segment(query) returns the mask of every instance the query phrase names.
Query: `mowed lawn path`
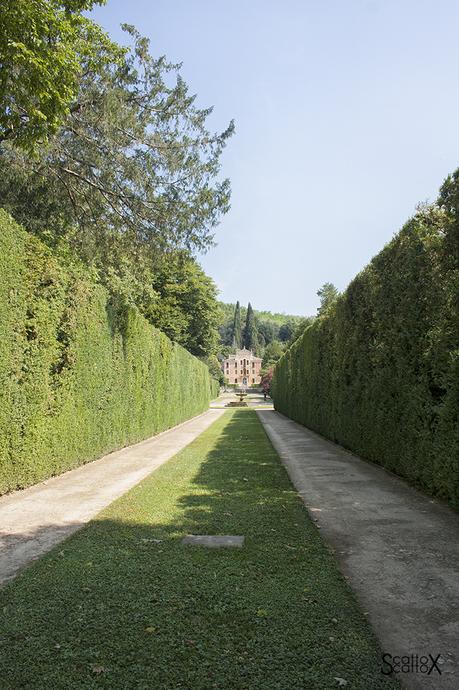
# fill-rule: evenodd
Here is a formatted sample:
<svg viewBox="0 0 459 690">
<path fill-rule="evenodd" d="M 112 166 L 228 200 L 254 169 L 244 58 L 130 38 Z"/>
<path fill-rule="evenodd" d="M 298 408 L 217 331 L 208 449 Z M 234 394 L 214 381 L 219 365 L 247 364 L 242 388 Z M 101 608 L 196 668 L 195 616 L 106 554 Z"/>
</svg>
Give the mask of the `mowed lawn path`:
<svg viewBox="0 0 459 690">
<path fill-rule="evenodd" d="M 289 480 L 254 411 L 249 410 L 228 411 L 189 446 L 98 515 L 96 519 L 22 573 L 0 593 L 2 623 L 0 631 L 1 689 L 75 689 L 99 688 L 161 690 L 220 688 L 224 690 L 324 690 L 346 687 L 350 690 L 375 690 L 398 687 L 397 683 L 381 674 L 380 650 L 365 618 Z M 183 545 L 180 540 L 188 533 L 245 535 L 243 549 L 212 549 Z"/>
</svg>

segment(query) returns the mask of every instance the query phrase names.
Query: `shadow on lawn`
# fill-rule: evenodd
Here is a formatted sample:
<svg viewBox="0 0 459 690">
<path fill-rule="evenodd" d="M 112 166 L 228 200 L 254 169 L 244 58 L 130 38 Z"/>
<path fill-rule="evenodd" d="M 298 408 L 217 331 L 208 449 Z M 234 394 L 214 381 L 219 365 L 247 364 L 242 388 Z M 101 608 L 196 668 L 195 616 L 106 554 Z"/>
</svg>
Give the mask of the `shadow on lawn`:
<svg viewBox="0 0 459 690">
<path fill-rule="evenodd" d="M 241 422 L 247 422 L 246 412 L 233 415 L 219 437 L 217 446 L 207 454 L 201 468 L 192 480 L 193 485 L 202 493 L 186 494 L 177 499 L 177 505 L 184 509 L 179 520 L 166 525 L 162 524 L 154 527 L 147 521 L 145 527 L 149 530 L 154 529 L 163 539 L 181 536 L 185 533 L 192 532 L 199 534 L 208 533 L 212 528 L 224 529 L 226 533 L 233 527 L 235 521 L 227 518 L 240 514 L 241 508 L 245 512 L 251 505 L 254 509 L 259 501 L 264 502 L 263 494 L 268 495 L 273 487 L 266 487 L 258 471 L 267 466 L 257 450 L 255 455 L 244 447 L 244 441 L 249 442 L 250 434 L 246 431 L 236 432 Z M 0 551 L 10 551 L 7 557 L 2 559 L 0 570 L 0 584 L 4 584 L 16 575 L 24 566 L 40 557 L 85 525 L 80 522 L 69 522 L 64 524 L 56 524 L 50 523 L 36 530 L 0 534 Z M 245 467 L 250 477 L 241 478 L 240 473 Z M 95 522 L 106 521 L 105 517 L 95 518 Z"/>
<path fill-rule="evenodd" d="M 235 410 L 209 451 L 205 439 L 194 442 L 175 460 L 168 462 L 0 592 L 5 624 L 0 633 L 0 661 L 2 665 L 2 688 L 56 688 L 144 688 L 150 690 L 251 689 L 326 690 L 337 687 L 336 677 L 347 679 L 352 690 L 380 690 L 399 686 L 379 673 L 378 649 L 364 619 L 310 521 L 254 413 Z M 233 534 L 247 537 L 243 549 L 211 549 L 182 545 L 181 538 L 186 534 Z M 188 482 L 185 461 L 196 462 L 202 452 L 203 460 Z M 173 485 L 180 480 L 192 488 L 175 499 Z"/>
<path fill-rule="evenodd" d="M 293 501 L 298 510 L 300 503 L 297 495 L 255 415 L 245 410 L 234 412 L 222 430 L 212 450 L 203 452 L 204 456 L 198 470 L 190 479 L 192 491 L 181 495 L 175 499 L 174 519 L 154 524 L 146 520 L 144 525 L 129 522 L 129 512 L 135 508 L 124 511 L 126 529 L 146 529 L 155 533 L 155 538 L 163 540 L 181 540 L 185 534 L 238 534 L 242 535 L 263 534 L 265 520 L 260 517 L 266 512 L 266 522 L 272 522 L 272 516 L 268 512 L 277 512 L 276 523 L 279 528 L 279 519 L 289 528 L 290 518 L 286 513 L 286 499 Z M 154 490 L 161 490 L 161 481 L 157 484 L 154 480 L 162 476 L 160 468 L 131 492 L 134 501 L 138 501 L 144 485 L 149 484 L 150 495 L 144 502 L 154 504 Z M 92 523 L 102 525 L 107 522 L 105 511 Z M 274 530 L 271 526 L 271 534 L 267 535 L 270 541 Z M 123 529 L 123 524 L 117 524 L 117 529 Z"/>
</svg>

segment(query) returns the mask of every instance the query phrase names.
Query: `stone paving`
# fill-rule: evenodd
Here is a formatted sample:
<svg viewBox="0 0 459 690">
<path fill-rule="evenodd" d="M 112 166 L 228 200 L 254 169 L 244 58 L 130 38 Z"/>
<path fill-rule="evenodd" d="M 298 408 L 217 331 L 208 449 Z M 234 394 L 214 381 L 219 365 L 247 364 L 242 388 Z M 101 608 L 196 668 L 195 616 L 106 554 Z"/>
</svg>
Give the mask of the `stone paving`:
<svg viewBox="0 0 459 690">
<path fill-rule="evenodd" d="M 386 655 L 413 658 L 423 656 L 438 660 L 431 674 L 416 672 L 400 675 L 407 690 L 457 690 L 459 686 L 458 669 L 459 631 L 459 516 L 446 505 L 419 492 L 378 466 L 368 463 L 273 410 L 270 400 L 265 404 L 262 394 L 251 394 L 248 400 L 257 413 L 309 512 L 331 549 L 369 619 Z M 0 497 L 0 584 L 14 577 L 21 568 L 42 555 L 88 521 L 103 508 L 185 447 L 222 415 L 227 402 L 235 399 L 234 393 L 225 393 L 212 403 L 213 409 L 168 431 L 29 488 Z M 184 545 L 214 548 L 241 548 L 245 537 L 237 535 L 186 535 Z"/>
<path fill-rule="evenodd" d="M 184 448 L 211 425 L 224 411 L 210 410 L 203 414 L 135 445 L 127 447 L 24 490 L 11 493 L 0 498 L 0 585 L 16 575 L 19 570 L 40 556 L 81 527 L 107 505 L 127 491 L 154 470 Z"/>
<path fill-rule="evenodd" d="M 187 535 L 181 540 L 184 545 L 200 546 L 210 548 L 242 548 L 244 541 L 244 536 L 228 535 Z"/>
<path fill-rule="evenodd" d="M 329 543 L 344 575 L 348 580 L 369 619 L 385 653 L 398 657 L 411 655 L 439 657 L 438 664 L 441 674 L 434 668 L 430 674 L 419 671 L 399 675 L 405 687 L 411 690 L 459 690 L 458 662 L 459 644 L 459 515 L 443 503 L 423 494 L 380 467 L 365 461 L 275 411 L 257 411 L 259 416 L 293 483 L 325 540 Z M 427 669 L 433 665 L 429 659 Z"/>
</svg>

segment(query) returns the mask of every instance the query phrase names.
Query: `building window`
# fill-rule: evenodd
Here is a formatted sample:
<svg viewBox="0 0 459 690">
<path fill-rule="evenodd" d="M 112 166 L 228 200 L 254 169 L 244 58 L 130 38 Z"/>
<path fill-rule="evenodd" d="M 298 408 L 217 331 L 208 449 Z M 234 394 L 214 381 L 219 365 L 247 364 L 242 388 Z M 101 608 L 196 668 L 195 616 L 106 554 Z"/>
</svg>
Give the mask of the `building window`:
<svg viewBox="0 0 459 690">
<path fill-rule="evenodd" d="M 236 377 L 235 380 L 236 385 L 238 382 Z"/>
<path fill-rule="evenodd" d="M 255 378 L 252 378 L 252 383 L 255 383 Z"/>
</svg>

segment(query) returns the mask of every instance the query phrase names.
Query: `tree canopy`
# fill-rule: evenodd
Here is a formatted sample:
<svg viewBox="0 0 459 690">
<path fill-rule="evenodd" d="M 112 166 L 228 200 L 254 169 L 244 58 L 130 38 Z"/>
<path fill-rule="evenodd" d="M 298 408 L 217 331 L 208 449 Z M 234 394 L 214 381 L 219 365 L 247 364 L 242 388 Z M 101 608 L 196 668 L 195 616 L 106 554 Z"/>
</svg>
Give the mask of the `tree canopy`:
<svg viewBox="0 0 459 690">
<path fill-rule="evenodd" d="M 273 376 L 274 372 L 272 367 L 261 373 L 260 383 L 264 394 L 271 395 Z"/>
<path fill-rule="evenodd" d="M 303 320 L 303 317 L 257 310 L 253 309 L 253 311 L 256 321 L 258 344 L 258 352 L 262 354 L 266 346 L 274 340 L 288 341 L 296 329 Z M 219 302 L 221 317 L 219 326 L 220 338 L 220 349 L 222 353 L 234 349 L 233 336 L 236 305 Z M 246 321 L 247 315 L 247 308 L 239 305 L 240 318 L 240 322 Z"/>
<path fill-rule="evenodd" d="M 322 286 L 317 292 L 320 300 L 320 305 L 318 309 L 318 314 L 321 315 L 327 312 L 328 310 L 335 301 L 339 294 L 337 289 L 332 282 L 325 282 Z"/>
<path fill-rule="evenodd" d="M 249 301 L 247 309 L 245 325 L 243 335 L 243 342 L 245 348 L 252 351 L 257 352 L 258 348 L 258 334 L 256 321 L 254 311 Z"/>
<path fill-rule="evenodd" d="M 196 107 L 196 100 L 180 75 L 180 66 L 149 54 L 149 42 L 130 26 L 123 26 L 131 45 L 126 49 L 112 44 L 99 28 L 80 14 L 94 4 L 88 0 L 62 3 L 40 0 L 33 4 L 19 0 L 17 13 L 10 2 L 0 10 L 0 18 L 7 32 L 3 52 L 15 38 L 16 23 L 23 20 L 28 6 L 37 14 L 37 30 L 44 31 L 53 17 L 60 22 L 51 35 L 60 46 L 66 37 L 75 41 L 67 50 L 73 50 L 72 79 L 54 119 L 50 116 L 38 130 L 25 115 L 20 122 L 24 130 L 9 132 L 5 123 L 0 145 L 0 205 L 58 251 L 69 251 L 91 266 L 110 291 L 137 305 L 144 315 L 196 355 L 207 357 L 216 350 L 218 311 L 215 286 L 192 257 L 196 251 L 204 251 L 213 244 L 213 229 L 229 207 L 230 182 L 220 176 L 220 155 L 233 130 L 232 121 L 222 133 L 211 133 L 206 124 L 212 109 Z M 4 114 L 13 113 L 7 101 L 16 98 L 13 81 L 2 82 Z M 47 46 L 49 60 L 59 62 L 61 53 Z M 71 23 L 73 33 L 64 28 L 64 21 Z M 58 77 L 54 75 L 55 87 L 59 88 Z"/>
<path fill-rule="evenodd" d="M 231 343 L 234 348 L 242 348 L 242 333 L 241 314 L 240 305 L 239 301 L 237 301 L 234 312 L 232 329 L 231 336 Z"/>
<path fill-rule="evenodd" d="M 286 342 L 290 341 L 292 337 L 296 327 L 296 322 L 290 319 L 280 326 L 279 333 L 279 338 L 282 342 Z"/>
<path fill-rule="evenodd" d="M 273 366 L 280 358 L 284 352 L 284 348 L 282 343 L 277 340 L 272 340 L 266 347 L 263 354 L 262 365 L 262 369 L 267 369 Z"/>
<path fill-rule="evenodd" d="M 232 122 L 222 134 L 211 134 L 206 127 L 206 120 L 212 109 L 198 109 L 178 71 L 179 65 L 170 64 L 162 57 L 155 59 L 149 53 L 149 42 L 131 27 L 124 26 L 133 43 L 121 61 L 105 62 L 101 53 L 95 67 L 93 58 L 88 61 L 80 82 L 77 106 L 71 110 L 59 132 L 46 147 L 41 148 L 39 160 L 34 160 L 10 148 L 3 149 L 1 172 L 4 179 L 0 191 L 8 209 L 22 222 L 21 215 L 28 214 L 28 226 L 40 232 L 44 230 L 69 236 L 84 258 L 116 266 L 120 254 L 130 258 L 134 273 L 157 252 L 171 248 L 204 250 L 212 244 L 214 226 L 229 207 L 229 180 L 219 180 L 219 159 L 226 142 L 233 131 Z M 49 190 L 45 201 L 41 200 L 43 189 Z"/>
<path fill-rule="evenodd" d="M 173 252 L 163 256 L 153 278 L 153 288 L 157 296 L 146 313 L 147 318 L 173 340 L 179 343 L 196 356 L 206 358 L 216 354 L 218 340 L 217 326 L 220 316 L 217 299 L 217 289 L 211 278 L 207 276 L 198 264 L 184 252 L 180 253 Z"/>
<path fill-rule="evenodd" d="M 100 27 L 83 15 L 82 11 L 91 9 L 94 4 L 105 4 L 103 0 L 4 0 L 0 8 L 0 141 L 10 140 L 17 146 L 29 151 L 35 150 L 38 144 L 46 141 L 50 135 L 55 133 L 66 117 L 77 94 L 79 82 L 84 68 L 93 68 L 102 51 L 108 51 L 113 57 L 122 53 L 109 39 Z"/>
</svg>

